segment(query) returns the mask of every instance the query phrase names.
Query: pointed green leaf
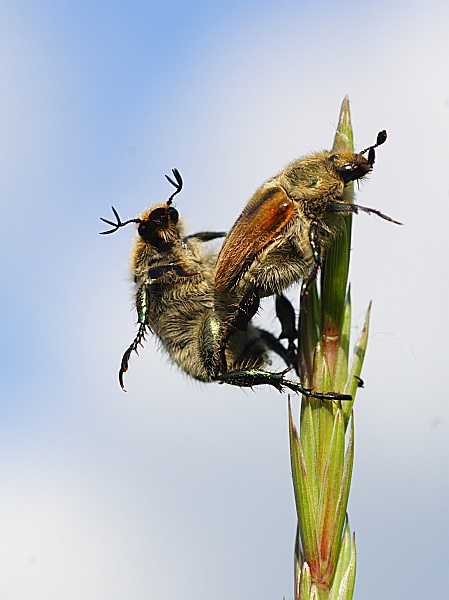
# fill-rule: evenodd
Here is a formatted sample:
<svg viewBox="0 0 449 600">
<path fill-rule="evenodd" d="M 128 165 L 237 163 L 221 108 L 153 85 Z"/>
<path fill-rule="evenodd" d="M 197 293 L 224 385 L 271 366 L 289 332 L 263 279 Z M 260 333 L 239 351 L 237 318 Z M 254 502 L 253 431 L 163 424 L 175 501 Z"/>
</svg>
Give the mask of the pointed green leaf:
<svg viewBox="0 0 449 600">
<path fill-rule="evenodd" d="M 316 507 L 314 503 L 308 474 L 302 450 L 293 421 L 291 411 L 291 407 L 289 402 L 289 414 L 290 448 L 292 473 L 294 490 L 301 542 L 302 551 L 304 556 L 313 572 L 319 568 L 319 550 L 317 528 Z"/>
<path fill-rule="evenodd" d="M 355 581 L 356 553 L 355 548 L 355 535 L 352 541 L 348 521 L 346 523 L 336 570 L 334 580 L 327 600 L 351 600 L 353 592 Z"/>
<path fill-rule="evenodd" d="M 299 528 L 297 524 L 295 543 L 294 562 L 294 600 L 299 600 L 304 596 L 300 596 L 301 570 L 303 566 L 307 566 L 308 572 L 310 577 L 310 570 L 307 564 L 304 560 L 301 550 Z"/>
<path fill-rule="evenodd" d="M 344 311 L 349 268 L 352 221 L 352 216 L 349 214 L 345 216 L 339 215 L 333 216 L 338 226 L 338 233 L 335 239 L 327 251 L 321 277 L 321 293 L 324 352 L 332 369 L 333 367 Z M 332 151 L 337 152 L 344 150 L 354 150 L 352 128 L 350 115 L 349 98 L 345 97 L 342 104 Z M 353 202 L 353 183 L 345 187 L 344 202 Z"/>
<path fill-rule="evenodd" d="M 318 587 L 314 584 L 312 584 L 311 589 L 310 596 L 310 600 L 324 600 L 324 596 L 322 596 Z"/>
<path fill-rule="evenodd" d="M 350 235 L 346 221 L 348 220 L 346 216 L 334 215 L 335 220 L 339 220 L 339 232 L 326 254 L 321 280 L 322 300 L 323 343 L 326 348 L 326 355 L 330 363 L 332 364 L 328 354 L 327 347 L 338 346 L 345 304 L 349 267 Z"/>
<path fill-rule="evenodd" d="M 351 559 L 348 567 L 341 581 L 339 588 L 339 592 L 337 600 L 352 600 L 354 591 L 355 584 L 356 568 L 356 553 L 355 538 L 355 534 L 353 534 L 353 537 L 351 549 Z"/>
<path fill-rule="evenodd" d="M 321 305 L 317 290 L 316 281 L 309 288 L 307 296 L 302 299 L 300 310 L 298 328 L 300 340 L 298 350 L 299 364 L 298 366 L 301 379 L 306 385 L 310 385 L 312 380 L 313 358 L 316 345 L 321 337 L 321 309 Z"/>
<path fill-rule="evenodd" d="M 302 407 L 302 412 L 300 430 L 300 441 L 304 456 L 304 459 L 309 476 L 309 480 L 311 495 L 313 499 L 314 510 L 316 513 L 316 508 L 318 503 L 319 487 L 317 469 L 317 437 L 314 417 L 315 409 L 310 401 L 304 401 Z"/>
<path fill-rule="evenodd" d="M 349 495 L 353 469 L 354 449 L 354 419 L 352 414 L 348 445 L 344 458 L 344 467 L 338 491 L 338 497 L 335 503 L 334 532 L 336 543 L 332 548 L 330 561 L 334 564 L 336 563 L 339 551 L 337 539 L 340 541 L 346 518 Z"/>
<path fill-rule="evenodd" d="M 336 359 L 334 366 L 334 372 L 332 376 L 333 388 L 335 391 L 344 390 L 346 386 L 348 375 L 348 357 L 344 349 L 340 347 L 337 352 Z M 353 399 L 352 401 L 337 402 L 333 402 L 334 414 L 338 408 L 345 408 L 348 403 L 351 407 L 353 404 Z M 345 427 L 347 424 L 347 417 L 345 420 Z M 347 411 L 344 411 L 345 416 Z"/>
<path fill-rule="evenodd" d="M 295 600 L 305 600 L 310 598 L 311 588 L 312 583 L 310 569 L 308 564 L 304 561 L 301 571 L 300 576 L 298 593 L 295 597 Z"/>
<path fill-rule="evenodd" d="M 335 415 L 334 425 L 323 474 L 318 516 L 319 520 L 319 530 L 321 542 L 320 548 L 323 566 L 322 575 L 326 581 L 331 582 L 336 566 L 336 560 L 339 552 L 341 536 L 344 523 L 344 513 L 342 520 L 340 513 L 337 509 L 339 499 L 342 493 L 341 487 L 344 468 L 345 439 L 343 418 L 340 410 Z"/>
<path fill-rule="evenodd" d="M 311 405 L 314 409 L 316 428 L 317 452 L 317 476 L 319 484 L 322 480 L 324 467 L 333 430 L 334 425 L 333 406 L 333 402 L 326 401 L 326 402 L 316 401 Z M 318 343 L 315 354 L 313 377 L 313 384 L 315 389 L 319 391 L 331 391 L 333 387 L 327 362 L 322 351 L 322 347 Z"/>
<path fill-rule="evenodd" d="M 350 394 L 353 398 L 353 402 L 346 402 L 343 408 L 346 417 L 348 418 L 351 411 L 360 382 L 360 376 L 366 352 L 368 340 L 370 315 L 371 311 L 371 304 L 370 302 L 367 312 L 363 329 L 355 346 L 349 370 L 348 379 L 343 392 Z"/>
<path fill-rule="evenodd" d="M 340 335 L 340 347 L 345 354 L 349 355 L 350 342 L 351 324 L 351 287 L 349 284 L 346 298 L 345 307 L 343 317 L 342 325 Z"/>
</svg>

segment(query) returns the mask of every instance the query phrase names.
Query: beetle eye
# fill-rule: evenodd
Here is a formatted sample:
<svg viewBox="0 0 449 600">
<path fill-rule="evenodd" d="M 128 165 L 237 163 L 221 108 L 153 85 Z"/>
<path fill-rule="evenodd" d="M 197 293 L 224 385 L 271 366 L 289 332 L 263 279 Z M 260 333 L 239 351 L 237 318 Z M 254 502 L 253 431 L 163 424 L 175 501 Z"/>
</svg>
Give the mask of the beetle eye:
<svg viewBox="0 0 449 600">
<path fill-rule="evenodd" d="M 347 183 L 356 179 L 362 175 L 359 171 L 360 166 L 354 163 L 350 163 L 340 166 L 338 170 L 344 182 Z"/>
<path fill-rule="evenodd" d="M 168 214 L 170 221 L 174 224 L 176 224 L 177 223 L 179 219 L 179 215 L 178 211 L 174 208 L 170 206 L 168 209 Z"/>
<path fill-rule="evenodd" d="M 372 165 L 365 159 L 361 162 L 354 162 L 343 165 L 337 169 L 345 184 L 359 179 L 363 177 L 369 173 L 372 169 Z"/>
<path fill-rule="evenodd" d="M 149 239 L 154 232 L 154 228 L 149 220 L 142 220 L 138 227 L 138 234 L 145 240 Z"/>
<path fill-rule="evenodd" d="M 343 165 L 340 167 L 339 168 L 339 172 L 343 174 L 354 171 L 354 170 L 356 167 L 357 166 L 353 163 L 348 163 L 350 164 Z"/>
</svg>

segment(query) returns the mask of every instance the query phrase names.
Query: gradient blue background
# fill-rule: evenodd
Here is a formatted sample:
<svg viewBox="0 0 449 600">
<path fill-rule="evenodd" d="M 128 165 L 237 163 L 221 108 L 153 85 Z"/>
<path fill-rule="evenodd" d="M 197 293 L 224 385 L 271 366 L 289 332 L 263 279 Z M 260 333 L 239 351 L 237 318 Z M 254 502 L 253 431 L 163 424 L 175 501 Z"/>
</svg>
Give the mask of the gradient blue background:
<svg viewBox="0 0 449 600">
<path fill-rule="evenodd" d="M 117 383 L 120 356 L 135 334 L 127 267 L 132 227 L 107 238 L 98 235 L 113 203 L 124 219 L 136 216 L 147 205 L 166 199 L 170 189 L 163 176 L 176 166 L 185 178 L 185 188 L 176 205 L 194 230 L 228 228 L 258 185 L 298 155 L 331 145 L 342 96 L 349 94 L 358 149 L 371 144 L 380 129 L 388 129 L 389 140 L 379 151 L 374 174 L 358 195 L 359 203 L 377 208 L 406 223 L 402 228 L 366 215 L 355 217 L 351 274 L 354 309 L 354 336 L 360 331 L 368 301 L 373 300 L 371 335 L 356 411 L 356 461 L 350 501 L 350 521 L 358 540 L 357 600 L 446 599 L 449 570 L 448 468 L 449 443 L 447 307 L 448 283 L 449 5 L 445 2 L 196 2 L 0 1 L 0 243 L 1 247 L 0 560 L 0 598 L 7 600 L 109 600 L 136 599 L 291 600 L 295 516 L 288 454 L 287 397 L 272 390 L 249 391 L 189 381 L 166 361 L 152 338 L 131 366 L 124 395 Z M 267 327 L 277 326 L 269 305 L 262 316 Z"/>
</svg>

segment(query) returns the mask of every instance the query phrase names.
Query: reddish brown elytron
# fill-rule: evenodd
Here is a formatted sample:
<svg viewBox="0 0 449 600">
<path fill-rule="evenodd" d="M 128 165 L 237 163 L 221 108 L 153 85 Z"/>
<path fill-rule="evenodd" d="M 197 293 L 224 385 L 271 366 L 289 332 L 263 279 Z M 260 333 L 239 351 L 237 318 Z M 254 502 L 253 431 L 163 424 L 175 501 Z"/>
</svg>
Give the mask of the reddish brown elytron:
<svg viewBox="0 0 449 600">
<path fill-rule="evenodd" d="M 246 271 L 259 253 L 280 235 L 293 218 L 294 210 L 293 201 L 289 198 L 284 190 L 279 188 L 274 188 L 267 194 L 259 194 L 259 198 L 249 207 L 244 210 L 234 225 L 221 252 L 215 275 L 215 286 L 222 291 L 227 291 L 234 287 L 242 273 Z"/>
</svg>

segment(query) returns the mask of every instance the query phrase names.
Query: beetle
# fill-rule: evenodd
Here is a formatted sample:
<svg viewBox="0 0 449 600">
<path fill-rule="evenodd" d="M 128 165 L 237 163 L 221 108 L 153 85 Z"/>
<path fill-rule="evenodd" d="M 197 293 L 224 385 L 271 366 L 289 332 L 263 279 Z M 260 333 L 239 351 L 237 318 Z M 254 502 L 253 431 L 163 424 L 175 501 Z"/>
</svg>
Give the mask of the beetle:
<svg viewBox="0 0 449 600">
<path fill-rule="evenodd" d="M 401 224 L 378 210 L 344 202 L 343 193 L 349 183 L 363 179 L 371 172 L 375 161 L 375 149 L 386 141 L 388 133 L 384 130 L 378 133 L 376 143 L 357 154 L 347 149 L 337 152 L 323 151 L 310 154 L 291 163 L 276 176 L 265 182 L 250 199 L 226 236 L 217 260 L 214 283 L 217 290 L 221 293 L 241 298 L 222 347 L 223 354 L 227 342 L 237 330 L 244 330 L 258 310 L 260 298 L 280 294 L 293 283 L 302 283 L 301 293 L 304 298 L 322 265 L 326 250 L 338 233 L 340 220 L 338 216 L 361 212 L 375 215 L 397 224 Z"/>
</svg>

